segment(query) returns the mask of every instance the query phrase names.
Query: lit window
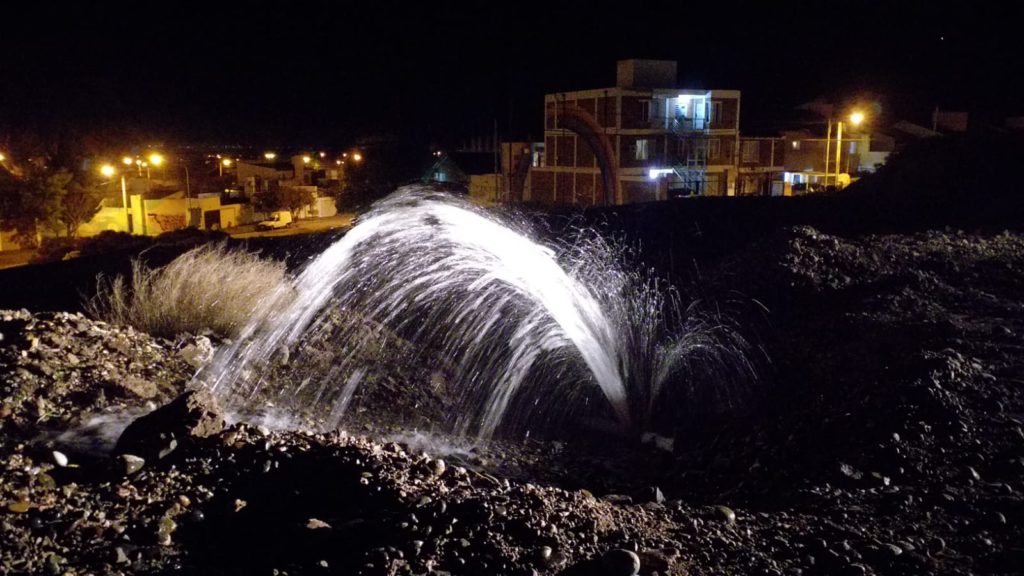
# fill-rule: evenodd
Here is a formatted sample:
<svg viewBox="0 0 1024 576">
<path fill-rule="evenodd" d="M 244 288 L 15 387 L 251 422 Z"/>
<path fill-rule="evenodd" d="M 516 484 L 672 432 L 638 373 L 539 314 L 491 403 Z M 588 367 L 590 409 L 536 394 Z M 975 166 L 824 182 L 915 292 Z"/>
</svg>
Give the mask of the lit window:
<svg viewBox="0 0 1024 576">
<path fill-rule="evenodd" d="M 640 139 L 636 141 L 635 150 L 635 160 L 646 160 L 649 158 L 650 144 L 650 139 Z"/>
<path fill-rule="evenodd" d="M 796 150 L 800 150 L 801 146 L 801 142 L 799 140 L 795 140 L 791 142 L 791 145 L 792 149 Z"/>
</svg>

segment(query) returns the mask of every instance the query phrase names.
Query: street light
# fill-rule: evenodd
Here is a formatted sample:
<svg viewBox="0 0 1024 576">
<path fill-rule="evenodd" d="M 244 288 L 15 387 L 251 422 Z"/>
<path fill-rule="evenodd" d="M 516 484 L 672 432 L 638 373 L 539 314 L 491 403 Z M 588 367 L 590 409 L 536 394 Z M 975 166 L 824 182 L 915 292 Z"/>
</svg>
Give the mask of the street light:
<svg viewBox="0 0 1024 576">
<path fill-rule="evenodd" d="M 0 162 L 2 162 L 6 160 L 6 156 L 2 153 L 0 153 Z"/>
<path fill-rule="evenodd" d="M 835 156 L 835 179 L 834 184 L 838 189 L 841 169 L 842 136 L 844 125 L 844 120 L 837 120 Z M 828 166 L 830 155 L 832 124 L 832 119 L 830 116 L 826 141 L 825 170 L 825 186 L 827 187 L 830 173 Z M 849 123 L 855 127 L 859 126 L 866 118 L 864 113 L 855 110 L 849 114 L 848 119 Z"/>
<path fill-rule="evenodd" d="M 126 181 L 123 171 L 120 175 L 120 180 L 122 195 L 122 201 L 125 213 L 127 231 L 129 234 L 133 233 L 132 226 L 132 222 L 129 210 L 126 188 Z M 109 164 L 105 164 L 100 169 L 101 174 L 109 179 L 118 173 L 117 169 L 113 166 Z"/>
<path fill-rule="evenodd" d="M 361 154 L 357 152 L 358 153 L 354 153 L 352 157 L 353 161 L 358 162 L 362 161 L 363 157 Z"/>
<path fill-rule="evenodd" d="M 159 167 L 163 164 L 164 160 L 163 156 L 157 153 L 153 153 L 148 156 L 149 164 L 155 167 Z M 147 168 L 147 177 L 149 177 L 149 171 Z"/>
<path fill-rule="evenodd" d="M 230 158 L 224 158 L 218 163 L 219 171 L 219 176 L 223 177 L 223 169 L 231 166 L 232 162 Z"/>
</svg>

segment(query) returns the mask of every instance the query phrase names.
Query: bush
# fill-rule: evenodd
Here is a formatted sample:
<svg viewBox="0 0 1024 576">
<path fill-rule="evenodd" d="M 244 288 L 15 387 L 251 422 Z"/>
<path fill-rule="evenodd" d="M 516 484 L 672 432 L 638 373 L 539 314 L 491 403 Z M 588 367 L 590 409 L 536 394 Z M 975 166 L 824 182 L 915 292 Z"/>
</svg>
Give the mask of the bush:
<svg viewBox="0 0 1024 576">
<path fill-rule="evenodd" d="M 219 337 L 236 337 L 260 305 L 275 299 L 289 297 L 288 280 L 283 262 L 264 259 L 250 252 L 228 250 L 224 244 L 201 246 L 183 254 L 163 268 L 151 269 L 137 260 L 133 261 L 130 285 L 121 275 L 112 279 L 98 277 L 96 295 L 85 303 L 86 310 L 94 317 L 116 324 L 129 325 L 155 336 L 171 338 L 183 333 L 200 333 L 208 331 Z"/>
<path fill-rule="evenodd" d="M 90 256 L 123 251 L 139 251 L 151 245 L 152 241 L 149 237 L 131 234 L 124 232 L 107 230 L 94 236 L 81 238 L 80 256 Z"/>
<path fill-rule="evenodd" d="M 76 239 L 65 237 L 46 237 L 41 243 L 35 256 L 31 261 L 33 263 L 45 263 L 61 261 L 70 253 L 78 249 L 79 243 Z"/>
</svg>

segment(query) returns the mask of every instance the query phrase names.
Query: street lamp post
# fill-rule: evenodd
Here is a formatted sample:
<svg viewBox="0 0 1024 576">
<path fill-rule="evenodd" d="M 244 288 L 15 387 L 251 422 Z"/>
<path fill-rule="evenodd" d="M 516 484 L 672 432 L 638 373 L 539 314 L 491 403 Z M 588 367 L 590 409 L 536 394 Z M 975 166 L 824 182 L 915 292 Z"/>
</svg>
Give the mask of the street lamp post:
<svg viewBox="0 0 1024 576">
<path fill-rule="evenodd" d="M 836 123 L 835 169 L 835 176 L 834 185 L 838 188 L 840 183 L 839 181 L 842 168 L 841 156 L 842 148 L 842 141 L 844 126 L 844 121 L 840 119 Z M 830 116 L 829 120 L 826 141 L 825 164 L 825 180 L 824 184 L 827 189 L 830 172 L 829 167 L 829 162 L 831 154 L 831 143 L 832 119 Z M 865 116 L 862 112 L 854 111 L 847 117 L 850 125 L 857 127 L 864 121 Z"/>
<path fill-rule="evenodd" d="M 129 234 L 133 234 L 133 228 L 127 197 L 125 176 L 122 171 L 120 174 L 120 182 L 122 194 L 122 199 L 126 220 L 126 227 Z M 101 167 L 100 173 L 109 178 L 118 172 L 113 166 L 108 164 Z"/>
</svg>

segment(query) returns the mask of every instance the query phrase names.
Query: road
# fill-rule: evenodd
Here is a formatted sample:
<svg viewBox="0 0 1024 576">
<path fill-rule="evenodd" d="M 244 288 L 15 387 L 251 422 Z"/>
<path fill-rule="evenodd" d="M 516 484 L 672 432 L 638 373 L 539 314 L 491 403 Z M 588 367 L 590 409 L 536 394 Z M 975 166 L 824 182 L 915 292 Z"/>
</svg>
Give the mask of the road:
<svg viewBox="0 0 1024 576">
<path fill-rule="evenodd" d="M 224 231 L 234 238 L 240 239 L 262 237 L 279 237 L 306 234 L 350 227 L 355 216 L 355 213 L 342 213 L 331 217 L 323 218 L 300 220 L 293 222 L 293 225 L 287 228 L 263 231 L 257 230 L 255 224 L 226 229 Z"/>
</svg>

